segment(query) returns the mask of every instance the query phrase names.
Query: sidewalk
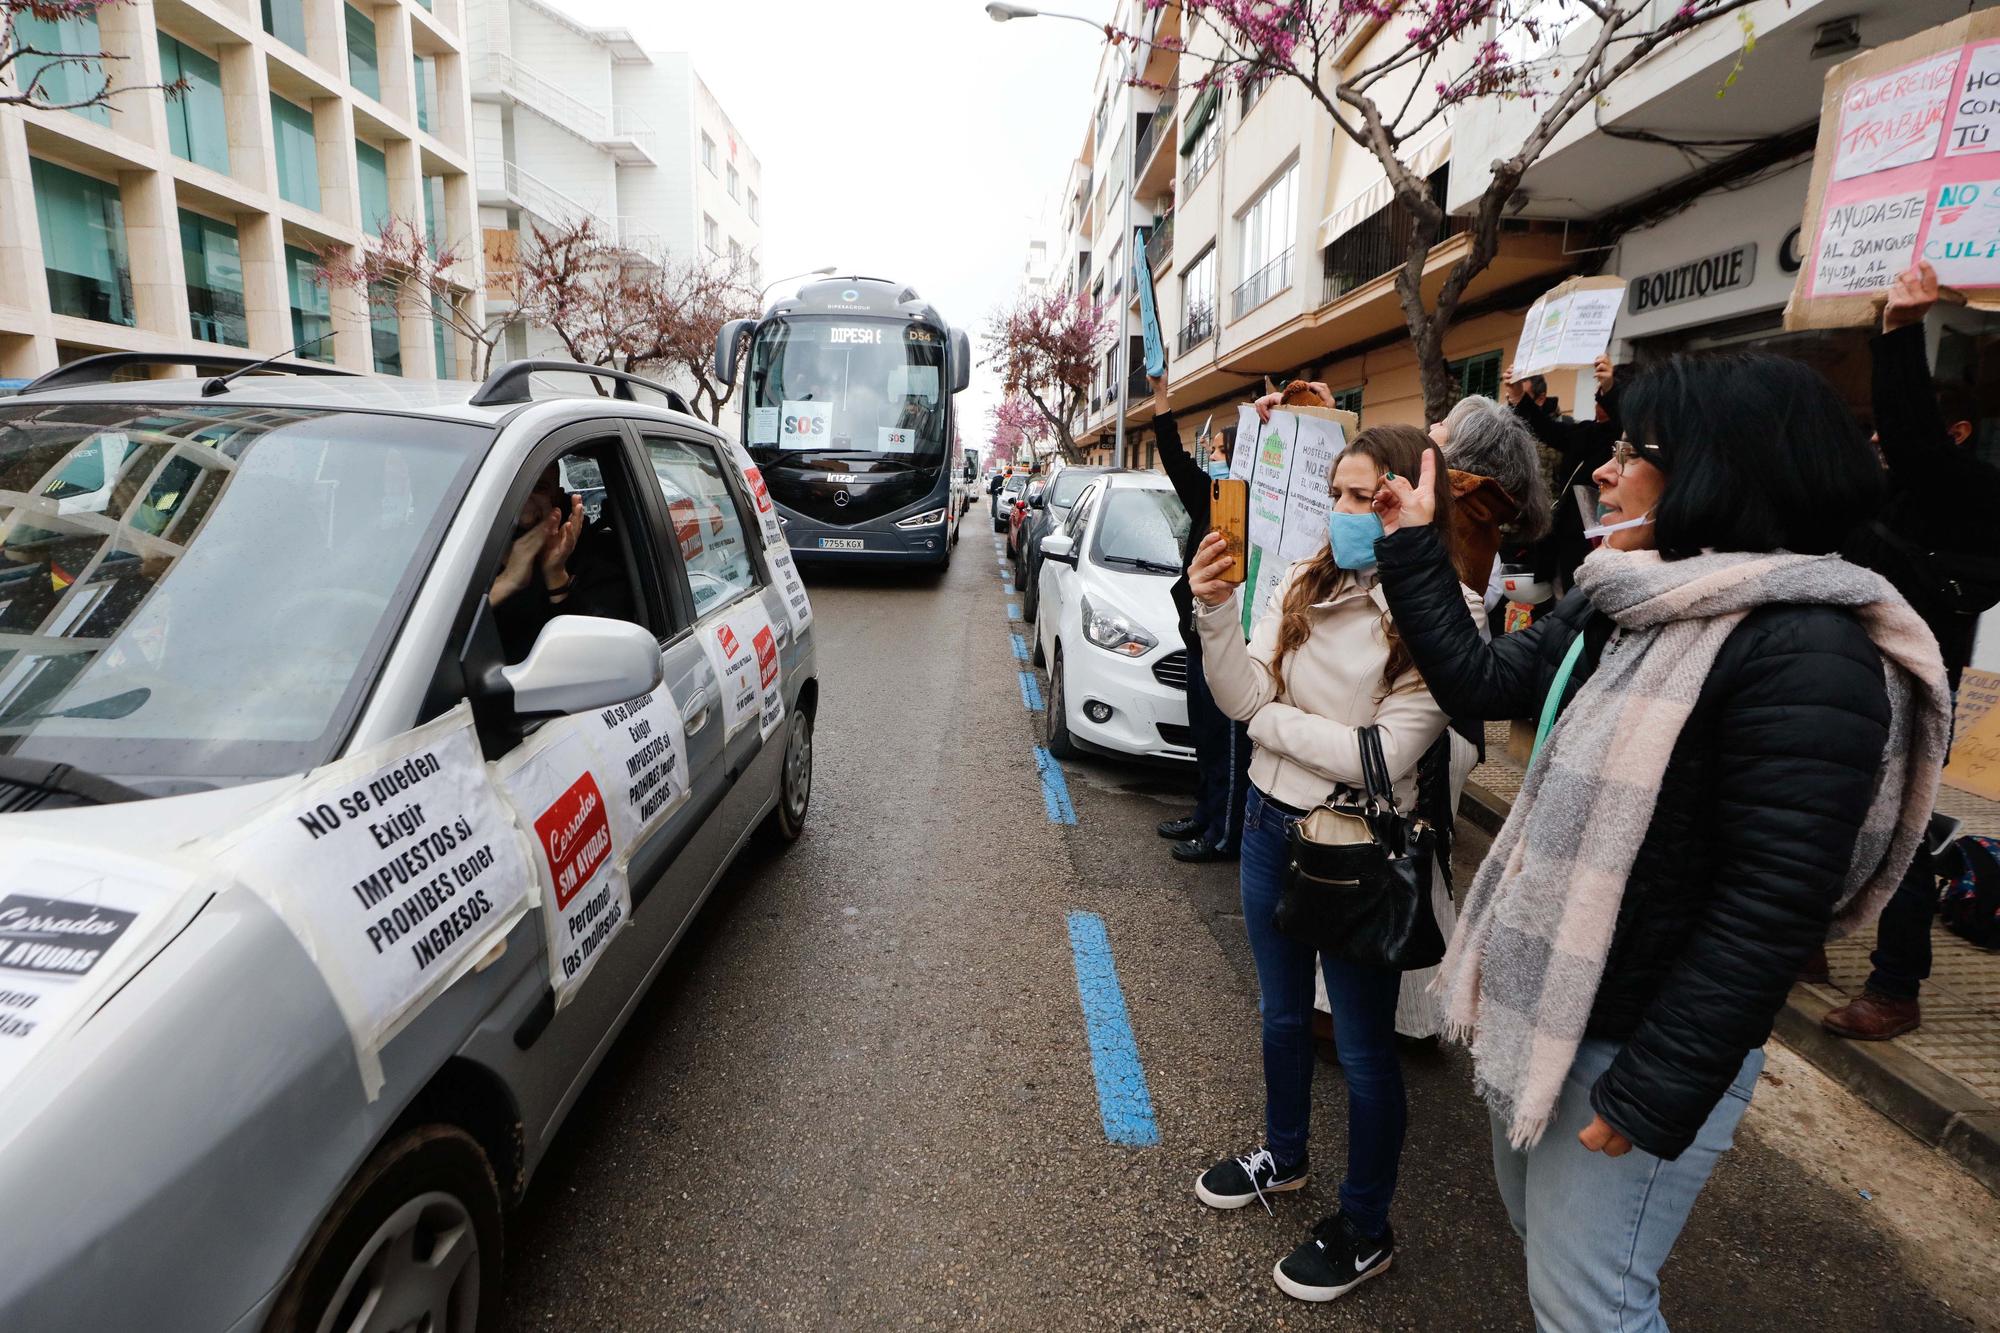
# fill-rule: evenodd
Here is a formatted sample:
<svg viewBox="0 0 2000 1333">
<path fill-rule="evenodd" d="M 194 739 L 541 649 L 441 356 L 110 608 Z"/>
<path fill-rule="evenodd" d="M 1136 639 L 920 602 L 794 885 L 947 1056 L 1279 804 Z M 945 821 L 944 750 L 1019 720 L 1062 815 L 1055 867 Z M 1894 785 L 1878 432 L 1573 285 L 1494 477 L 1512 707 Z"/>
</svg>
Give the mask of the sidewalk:
<svg viewBox="0 0 2000 1333">
<path fill-rule="evenodd" d="M 1985 952 L 1939 926 L 1933 932 L 1934 970 L 1922 993 L 1923 1025 L 1914 1032 L 1887 1042 L 1857 1042 L 1835 1037 L 1819 1026 L 1820 1016 L 1860 991 L 1868 972 L 1872 930 L 1828 946 L 1832 987 L 1796 985 L 1776 1024 L 1776 1034 L 1788 1045 L 1921 1140 L 1953 1158 L 1996 1195 L 2000 1195 L 2000 952 Z M 1488 724 L 1487 761 L 1473 770 L 1461 808 L 1462 815 L 1489 831 L 1497 831 L 1518 792 L 1523 773 L 1507 756 L 1507 724 Z M 1964 833 L 2000 834 L 2000 803 L 1941 786 L 1938 809 L 1964 820 Z"/>
</svg>

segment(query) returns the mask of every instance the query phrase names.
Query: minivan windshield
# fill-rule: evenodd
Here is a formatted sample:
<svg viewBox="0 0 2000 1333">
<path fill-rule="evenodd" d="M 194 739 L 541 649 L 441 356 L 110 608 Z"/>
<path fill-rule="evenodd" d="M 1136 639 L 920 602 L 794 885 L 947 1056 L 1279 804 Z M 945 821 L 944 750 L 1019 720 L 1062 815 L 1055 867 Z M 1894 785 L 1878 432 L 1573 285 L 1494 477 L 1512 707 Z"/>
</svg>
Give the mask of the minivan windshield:
<svg viewBox="0 0 2000 1333">
<path fill-rule="evenodd" d="M 491 432 L 470 424 L 313 409 L 212 405 L 0 404 L 0 753 L 58 761 L 147 788 L 222 785 L 300 771 L 330 759 Z"/>
<path fill-rule="evenodd" d="M 1190 518 L 1173 491 L 1115 487 L 1103 498 L 1103 515 L 1096 532 L 1093 557 L 1099 564 L 1175 576 L 1181 572 L 1180 552 L 1190 527 Z"/>
</svg>

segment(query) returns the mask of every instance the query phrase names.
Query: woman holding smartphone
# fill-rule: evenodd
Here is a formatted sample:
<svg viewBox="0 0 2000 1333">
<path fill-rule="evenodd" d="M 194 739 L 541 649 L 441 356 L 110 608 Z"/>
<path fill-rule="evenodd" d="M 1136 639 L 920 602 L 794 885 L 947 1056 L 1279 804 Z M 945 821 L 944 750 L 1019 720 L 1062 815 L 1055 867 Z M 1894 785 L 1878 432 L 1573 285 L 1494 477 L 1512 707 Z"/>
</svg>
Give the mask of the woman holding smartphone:
<svg viewBox="0 0 2000 1333">
<path fill-rule="evenodd" d="M 1406 425 L 1363 430 L 1346 448 L 1331 474 L 1332 505 L 1326 546 L 1288 568 L 1244 644 L 1238 586 L 1224 579 L 1233 562 L 1220 533 L 1204 536 L 1188 571 L 1210 691 L 1224 713 L 1248 723 L 1252 752 L 1240 868 L 1242 903 L 1259 982 L 1267 1107 L 1264 1146 L 1214 1165 L 1196 1181 L 1196 1196 L 1213 1208 L 1232 1209 L 1304 1186 L 1308 1171 L 1315 947 L 1278 931 L 1273 920 L 1282 885 L 1289 827 L 1341 785 L 1359 790 L 1364 784 L 1357 728 L 1377 726 L 1400 810 L 1409 812 L 1416 798 L 1418 764 L 1446 729 L 1446 717 L 1417 673 L 1376 584 L 1374 545 L 1383 532 L 1372 506 L 1386 476 L 1415 474 L 1430 447 L 1422 432 Z M 1329 959 L 1321 960 L 1349 1102 L 1348 1166 L 1339 1191 L 1340 1208 L 1273 1271 L 1279 1287 L 1300 1300 L 1332 1300 L 1389 1268 L 1395 1244 L 1388 1219 L 1407 1118 L 1394 1026 L 1401 972 Z M 1464 589 L 1468 631 L 1479 599 Z"/>
</svg>

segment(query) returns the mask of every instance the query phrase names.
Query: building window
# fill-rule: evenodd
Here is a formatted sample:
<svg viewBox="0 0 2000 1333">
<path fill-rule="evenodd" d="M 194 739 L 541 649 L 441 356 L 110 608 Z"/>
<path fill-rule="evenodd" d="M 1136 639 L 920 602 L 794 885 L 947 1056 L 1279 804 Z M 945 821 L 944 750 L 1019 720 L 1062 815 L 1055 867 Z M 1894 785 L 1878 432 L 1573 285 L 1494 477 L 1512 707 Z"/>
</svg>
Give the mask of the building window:
<svg viewBox="0 0 2000 1333">
<path fill-rule="evenodd" d="M 1350 388 L 1336 391 L 1332 393 L 1333 408 L 1355 414 L 1358 423 L 1362 411 L 1363 389 L 1360 385 Z"/>
<path fill-rule="evenodd" d="M 244 281 L 236 227 L 181 209 L 178 214 L 192 337 L 200 340 L 243 347 L 249 344 L 244 307 Z"/>
<path fill-rule="evenodd" d="M 1185 352 L 1213 335 L 1214 321 L 1216 252 L 1211 244 L 1183 272 L 1181 278 L 1183 322 L 1179 343 L 1181 352 Z"/>
<path fill-rule="evenodd" d="M 271 99 L 273 130 L 279 193 L 283 200 L 317 211 L 321 206 L 313 116 L 311 111 L 272 94 Z"/>
<path fill-rule="evenodd" d="M 1295 187 L 1298 167 L 1294 164 L 1268 186 L 1239 218 L 1239 270 L 1241 277 L 1232 301 L 1232 317 L 1238 317 L 1292 286 L 1293 234 L 1295 230 Z"/>
<path fill-rule="evenodd" d="M 425 232 L 428 243 L 433 251 L 442 252 L 447 246 L 447 237 L 444 229 L 445 205 L 444 177 L 440 176 L 425 176 L 423 180 L 423 195 Z"/>
<path fill-rule="evenodd" d="M 262 0 L 262 24 L 265 31 L 300 52 L 305 52 L 307 47 L 304 0 Z"/>
<path fill-rule="evenodd" d="M 415 114 L 418 128 L 426 132 L 435 132 L 438 125 L 436 61 L 434 57 L 412 56 Z"/>
<path fill-rule="evenodd" d="M 368 294 L 374 369 L 379 373 L 400 376 L 403 372 L 400 342 L 400 331 L 395 289 L 390 285 L 378 282 L 370 284 Z"/>
<path fill-rule="evenodd" d="M 754 189 L 747 192 L 747 210 L 749 219 L 754 223 L 760 222 L 760 202 L 758 194 Z"/>
<path fill-rule="evenodd" d="M 711 254 L 717 255 L 721 254 L 720 234 L 718 225 L 714 218 L 704 213 L 702 220 L 702 232 L 704 245 Z"/>
<path fill-rule="evenodd" d="M 185 83 L 187 91 L 164 102 L 171 150 L 176 157 L 226 173 L 229 169 L 224 104 L 219 63 L 212 58 L 161 32 L 158 39 L 163 84 Z"/>
<path fill-rule="evenodd" d="M 1250 75 L 1243 80 L 1239 90 L 1240 96 L 1239 125 L 1248 115 L 1274 80 L 1275 75 L 1267 70 Z"/>
<path fill-rule="evenodd" d="M 726 189 L 732 200 L 740 199 L 741 179 L 735 164 L 731 163 L 726 166 Z"/>
<path fill-rule="evenodd" d="M 439 380 L 455 378 L 455 368 L 452 355 L 453 345 L 447 322 L 451 310 L 441 296 L 433 299 L 432 314 L 435 374 Z"/>
<path fill-rule="evenodd" d="M 1495 350 L 1447 362 L 1447 369 L 1465 397 L 1478 396 L 1497 398 L 1500 387 L 1501 363 L 1502 351 Z"/>
<path fill-rule="evenodd" d="M 717 172 L 717 152 L 715 143 L 709 135 L 703 133 L 700 138 L 701 163 L 712 173 Z"/>
<path fill-rule="evenodd" d="M 390 215 L 389 187 L 385 153 L 358 139 L 355 144 L 362 228 L 368 234 L 379 238 L 385 221 Z"/>
<path fill-rule="evenodd" d="M 135 324 L 120 192 L 117 186 L 38 159 L 31 159 L 31 180 L 36 206 L 50 306 L 52 313 L 129 326 Z"/>
<path fill-rule="evenodd" d="M 742 247 L 738 241 L 733 238 L 728 243 L 728 252 L 729 260 L 732 270 L 738 270 L 742 267 L 744 255 Z"/>
<path fill-rule="evenodd" d="M 19 56 L 12 69 L 17 87 L 24 89 L 38 81 L 36 95 L 38 102 L 57 105 L 89 100 L 105 88 L 105 72 L 97 61 L 69 61 L 56 56 Z M 8 5 L 8 16 L 16 43 L 65 56 L 93 55 L 103 50 L 96 13 L 86 10 L 60 20 L 37 17 L 31 10 Z M 72 108 L 75 114 L 103 125 L 111 124 L 110 107 L 100 104 Z"/>
<path fill-rule="evenodd" d="M 376 25 L 372 16 L 350 4 L 344 5 L 349 79 L 354 88 L 379 102 L 381 98 L 381 84 L 377 53 Z"/>
<path fill-rule="evenodd" d="M 323 339 L 298 354 L 301 358 L 329 363 L 335 359 L 331 340 L 332 324 L 328 289 L 317 281 L 318 260 L 311 252 L 287 245 L 284 253 L 292 326 L 292 337 L 295 347 L 316 339 Z"/>
</svg>

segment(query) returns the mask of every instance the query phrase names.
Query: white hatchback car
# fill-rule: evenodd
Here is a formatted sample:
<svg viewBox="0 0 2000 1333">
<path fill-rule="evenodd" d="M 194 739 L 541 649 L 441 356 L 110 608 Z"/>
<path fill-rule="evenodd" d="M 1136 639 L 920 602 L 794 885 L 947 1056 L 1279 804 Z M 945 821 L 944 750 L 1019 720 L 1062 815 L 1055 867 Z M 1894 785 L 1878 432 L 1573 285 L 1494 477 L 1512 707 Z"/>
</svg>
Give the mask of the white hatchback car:
<svg viewBox="0 0 2000 1333">
<path fill-rule="evenodd" d="M 1187 660 L 1170 594 L 1190 520 L 1166 478 L 1156 472 L 1112 473 L 1095 480 L 1071 508 L 1065 521 L 1043 538 L 1034 659 L 1050 673 L 1046 706 L 1048 749 L 1059 758 L 1087 749 L 1176 760 L 1194 758 L 1186 701 Z"/>
</svg>

